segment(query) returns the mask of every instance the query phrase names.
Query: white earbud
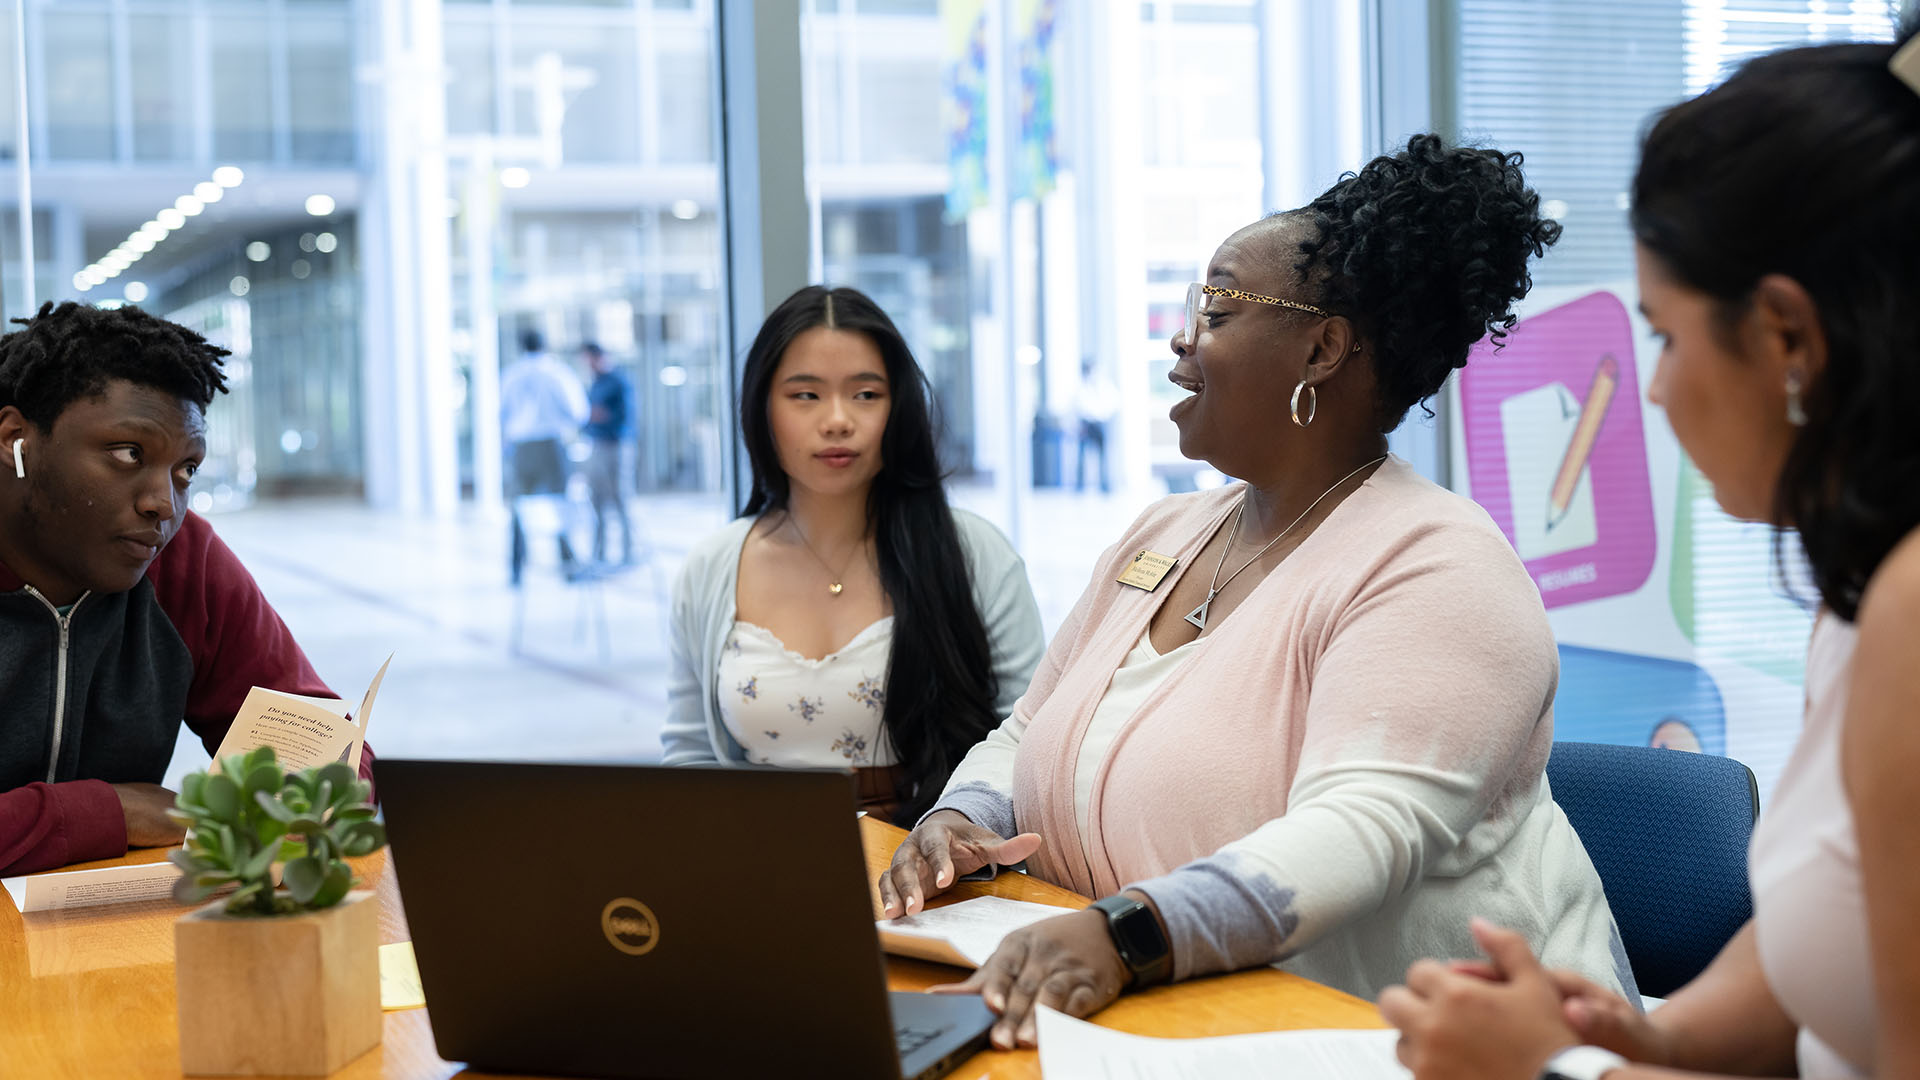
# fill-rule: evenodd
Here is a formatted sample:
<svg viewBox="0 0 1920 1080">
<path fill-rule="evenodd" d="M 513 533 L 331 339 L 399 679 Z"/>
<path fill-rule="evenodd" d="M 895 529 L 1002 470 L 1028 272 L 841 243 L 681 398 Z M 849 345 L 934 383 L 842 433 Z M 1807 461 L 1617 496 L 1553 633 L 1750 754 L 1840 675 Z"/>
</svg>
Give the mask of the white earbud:
<svg viewBox="0 0 1920 1080">
<path fill-rule="evenodd" d="M 24 439 L 15 439 L 12 446 L 16 477 L 20 479 L 25 479 L 26 475 L 22 450 Z"/>
</svg>

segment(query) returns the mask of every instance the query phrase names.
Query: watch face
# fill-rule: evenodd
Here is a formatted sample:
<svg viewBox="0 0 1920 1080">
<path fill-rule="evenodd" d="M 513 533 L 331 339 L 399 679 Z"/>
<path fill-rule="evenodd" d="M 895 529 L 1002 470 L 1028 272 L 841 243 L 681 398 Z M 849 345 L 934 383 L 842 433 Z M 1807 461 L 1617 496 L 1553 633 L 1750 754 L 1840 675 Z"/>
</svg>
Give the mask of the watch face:
<svg viewBox="0 0 1920 1080">
<path fill-rule="evenodd" d="M 1135 905 L 1112 921 L 1115 937 L 1123 952 L 1130 961 L 1140 963 L 1156 960 L 1165 955 L 1167 947 L 1153 913 L 1143 905 Z"/>
</svg>

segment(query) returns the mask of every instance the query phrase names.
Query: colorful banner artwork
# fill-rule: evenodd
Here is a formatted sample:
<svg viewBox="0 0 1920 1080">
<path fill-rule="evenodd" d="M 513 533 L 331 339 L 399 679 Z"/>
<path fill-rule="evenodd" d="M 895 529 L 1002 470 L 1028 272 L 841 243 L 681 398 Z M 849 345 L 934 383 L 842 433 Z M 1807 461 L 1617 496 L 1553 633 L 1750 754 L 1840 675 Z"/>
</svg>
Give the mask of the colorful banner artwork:
<svg viewBox="0 0 1920 1080">
<path fill-rule="evenodd" d="M 1056 139 L 1053 54 L 1056 23 L 1056 0 L 1018 0 L 1016 14 L 1019 86 L 1019 138 L 1013 162 L 1012 197 L 1041 199 L 1054 189 L 1059 162 Z"/>
<path fill-rule="evenodd" d="M 1480 503 L 1507 536 L 1539 588 L 1560 646 L 1562 672 L 1554 712 L 1558 739 L 1658 746 L 1734 756 L 1754 769 L 1763 793 L 1769 791 L 1798 734 L 1809 610 L 1779 584 L 1771 530 L 1726 517 L 1681 451 L 1659 409 L 1644 401 L 1644 389 L 1658 362 L 1658 345 L 1635 312 L 1633 288 L 1539 289 L 1521 306 L 1521 319 L 1500 348 L 1481 342 L 1457 380 L 1453 483 Z"/>
<path fill-rule="evenodd" d="M 988 68 L 989 15 L 986 0 L 940 0 L 940 13 L 946 40 L 943 113 L 947 136 L 947 154 L 950 176 L 945 209 L 949 220 L 959 220 L 989 202 L 987 147 L 990 108 Z"/>
</svg>

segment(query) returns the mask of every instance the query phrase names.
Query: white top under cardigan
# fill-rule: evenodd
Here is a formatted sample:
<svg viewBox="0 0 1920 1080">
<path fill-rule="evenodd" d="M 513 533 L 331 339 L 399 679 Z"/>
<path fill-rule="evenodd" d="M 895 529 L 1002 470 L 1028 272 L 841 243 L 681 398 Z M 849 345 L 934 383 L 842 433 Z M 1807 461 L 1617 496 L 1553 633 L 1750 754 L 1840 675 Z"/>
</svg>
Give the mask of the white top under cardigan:
<svg viewBox="0 0 1920 1080">
<path fill-rule="evenodd" d="M 1080 748 L 1074 776 L 1075 813 L 1080 823 L 1083 841 L 1088 834 L 1087 825 L 1093 787 L 1108 753 L 1129 721 L 1165 680 L 1197 648 L 1198 639 L 1183 644 L 1162 655 L 1152 645 L 1150 627 L 1116 671 L 1106 692 L 1096 707 Z"/>
<path fill-rule="evenodd" d="M 663 764 L 745 763 L 745 750 L 723 727 L 717 695 L 719 659 L 738 616 L 735 604 L 739 557 L 755 518 L 741 517 L 695 544 L 675 581 L 672 604 L 671 670 L 668 687 L 668 715 L 662 732 Z M 975 602 L 986 629 L 997 686 L 994 713 L 1004 717 L 1024 692 L 1045 649 L 1044 631 L 1022 559 L 995 526 L 971 512 L 955 509 L 951 512 L 968 564 Z"/>
</svg>

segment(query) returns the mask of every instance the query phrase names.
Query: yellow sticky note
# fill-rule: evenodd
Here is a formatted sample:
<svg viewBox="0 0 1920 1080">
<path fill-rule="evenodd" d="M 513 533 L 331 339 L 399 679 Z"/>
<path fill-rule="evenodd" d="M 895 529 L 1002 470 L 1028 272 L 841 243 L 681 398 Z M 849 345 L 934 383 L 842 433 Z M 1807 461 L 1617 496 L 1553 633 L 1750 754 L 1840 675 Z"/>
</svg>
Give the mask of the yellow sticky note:
<svg viewBox="0 0 1920 1080">
<path fill-rule="evenodd" d="M 379 949 L 379 961 L 382 1010 L 394 1010 L 421 1007 L 426 1004 L 411 941 L 383 945 Z"/>
</svg>

